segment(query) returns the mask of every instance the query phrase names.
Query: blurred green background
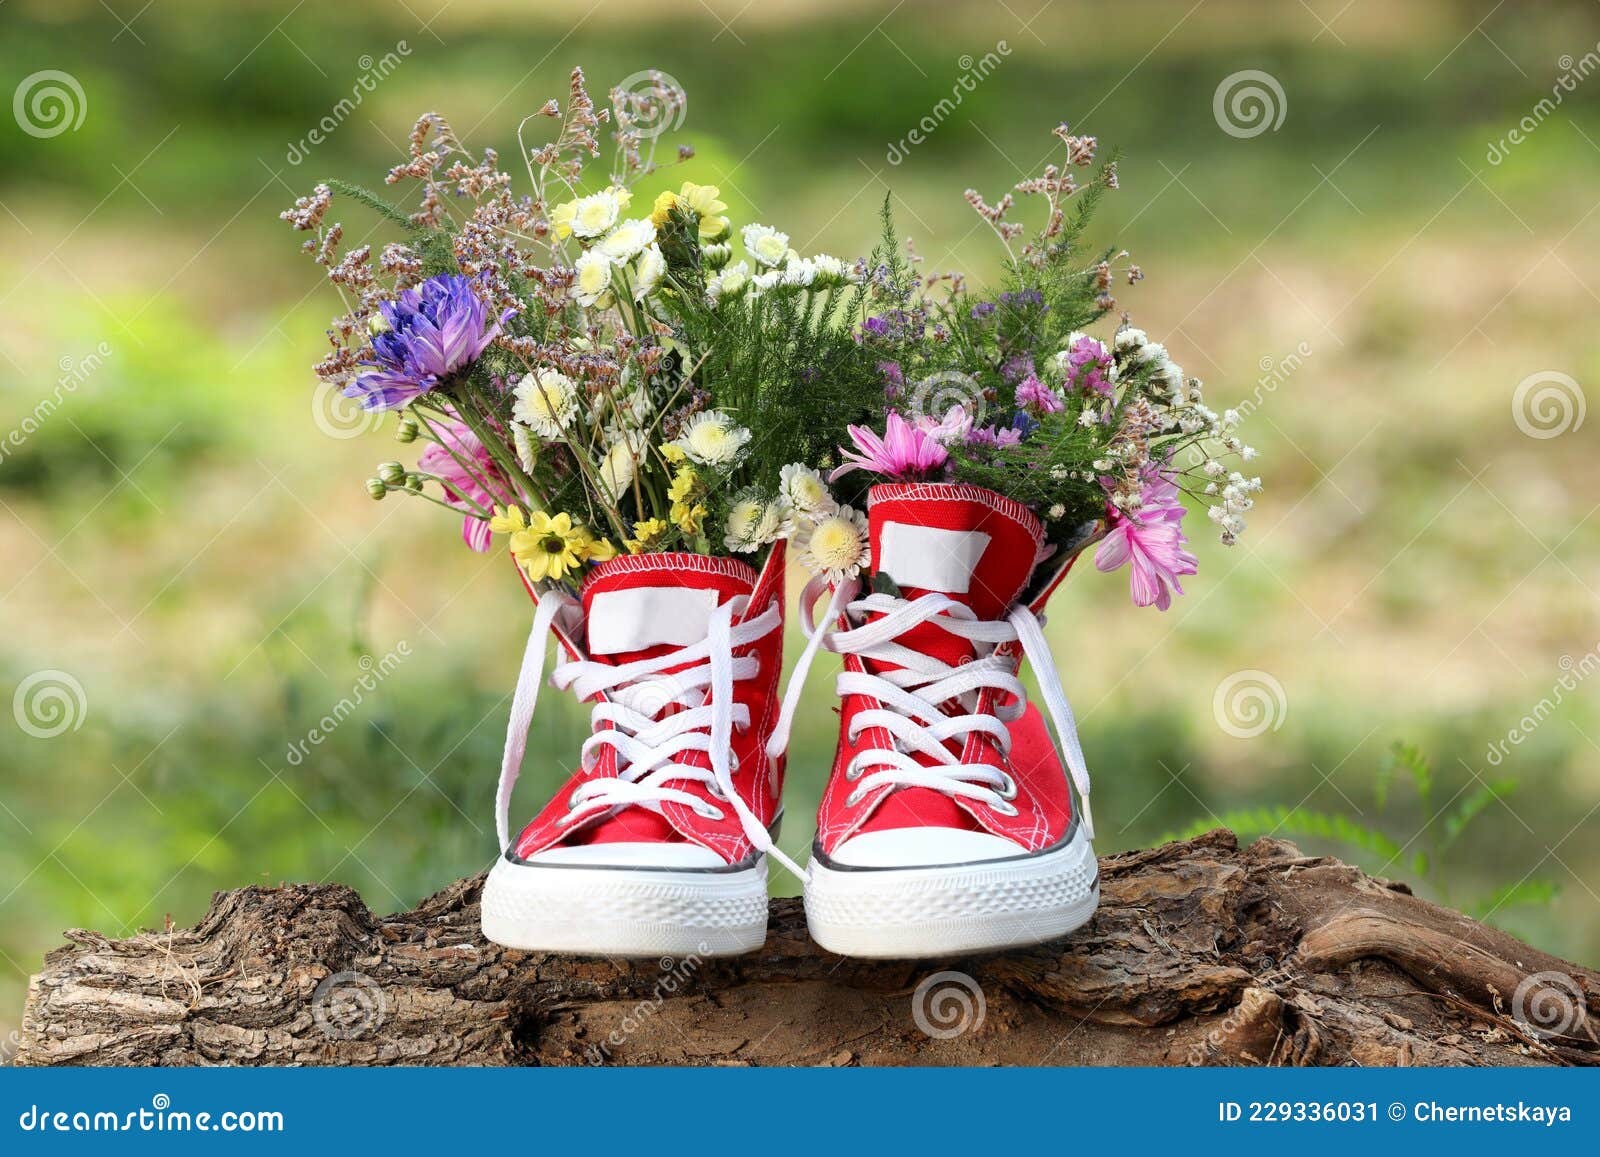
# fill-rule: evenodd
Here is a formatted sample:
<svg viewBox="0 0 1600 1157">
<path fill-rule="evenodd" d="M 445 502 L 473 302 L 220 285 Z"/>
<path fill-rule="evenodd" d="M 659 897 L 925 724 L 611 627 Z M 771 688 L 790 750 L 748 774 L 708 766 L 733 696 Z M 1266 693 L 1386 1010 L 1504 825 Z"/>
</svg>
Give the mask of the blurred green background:
<svg viewBox="0 0 1600 1157">
<path fill-rule="evenodd" d="M 0 127 L 0 678 L 15 710 L 0 714 L 0 1037 L 15 1028 L 28 975 L 69 926 L 117 932 L 197 919 L 214 889 L 289 879 L 348 881 L 378 910 L 401 908 L 492 859 L 494 770 L 530 608 L 505 560 L 471 555 L 434 507 L 365 498 L 361 480 L 397 450 L 386 432 L 331 438 L 315 422 L 311 372 L 336 304 L 275 213 L 325 175 L 378 183 L 420 111 L 444 111 L 470 145 L 515 154 L 515 128 L 582 63 L 596 89 L 653 66 L 689 89 L 683 136 L 700 150 L 684 176 L 720 185 L 736 220 L 779 224 L 803 251 L 864 252 L 885 193 L 929 268 L 994 272 L 998 253 L 960 197 L 969 184 L 993 199 L 1045 160 L 1060 120 L 1122 150 L 1122 190 L 1107 201 L 1096 236 L 1128 247 L 1149 276 L 1120 300 L 1222 403 L 1246 399 L 1266 487 L 1243 544 L 1228 552 L 1196 526 L 1202 572 L 1168 614 L 1131 607 L 1124 575 L 1074 574 L 1052 607 L 1050 632 L 1094 774 L 1100 850 L 1113 852 L 1253 808 L 1254 822 L 1463 906 L 1559 955 L 1600 961 L 1600 719 L 1594 692 L 1600 455 L 1579 408 L 1600 364 L 1600 92 L 1597 5 L 1474 2 L 880 3 L 432 0 L 330 4 L 11 0 L 0 9 L 0 75 L 16 99 Z M 814 680 L 793 756 L 785 846 L 801 855 L 833 742 L 829 673 Z M 562 777 L 585 720 L 550 694 L 519 800 L 529 809 Z M 1213 107 L 1219 86 L 1246 69 L 1270 75 L 1283 123 L 1252 134 Z M 80 89 L 81 124 L 49 136 L 23 130 L 40 70 L 64 71 Z M 1392 741 L 1414 742 L 1433 759 L 1431 795 L 1382 783 Z M 406 651 L 323 743 L 289 754 L 384 655 Z M 991 51 L 1000 60 L 948 116 L 932 110 Z M 927 115 L 937 127 L 893 165 L 890 149 Z M 387 72 L 348 114 L 333 111 L 376 70 Z M 374 223 L 346 210 L 350 237 Z M 1524 139 L 1491 152 L 1526 117 Z"/>
</svg>

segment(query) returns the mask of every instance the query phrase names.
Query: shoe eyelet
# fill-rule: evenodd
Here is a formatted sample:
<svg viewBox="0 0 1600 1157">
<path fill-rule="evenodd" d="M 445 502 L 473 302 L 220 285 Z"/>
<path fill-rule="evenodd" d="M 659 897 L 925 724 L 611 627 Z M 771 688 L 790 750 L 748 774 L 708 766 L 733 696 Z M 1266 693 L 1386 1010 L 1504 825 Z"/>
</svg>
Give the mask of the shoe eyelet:
<svg viewBox="0 0 1600 1157">
<path fill-rule="evenodd" d="M 844 801 L 846 807 L 854 807 L 861 803 L 864 794 L 859 788 L 849 794 Z"/>
<path fill-rule="evenodd" d="M 1000 788 L 996 789 L 996 793 L 1002 800 L 1011 801 L 1017 797 L 1019 788 L 1016 779 L 1008 774 L 1004 776 L 1004 785 Z"/>
<path fill-rule="evenodd" d="M 704 819 L 715 822 L 721 821 L 725 815 L 722 809 L 711 805 L 703 807 L 696 806 L 694 809 L 697 815 Z"/>
<path fill-rule="evenodd" d="M 579 806 L 577 797 L 580 787 L 569 794 L 566 805 L 568 811 L 574 811 Z"/>
<path fill-rule="evenodd" d="M 853 783 L 859 780 L 863 773 L 863 769 L 852 760 L 847 764 L 843 774 L 846 781 Z"/>
<path fill-rule="evenodd" d="M 1019 814 L 1019 810 L 1015 806 L 1003 800 L 1001 802 L 990 804 L 991 809 L 1006 817 L 1015 817 Z"/>
</svg>

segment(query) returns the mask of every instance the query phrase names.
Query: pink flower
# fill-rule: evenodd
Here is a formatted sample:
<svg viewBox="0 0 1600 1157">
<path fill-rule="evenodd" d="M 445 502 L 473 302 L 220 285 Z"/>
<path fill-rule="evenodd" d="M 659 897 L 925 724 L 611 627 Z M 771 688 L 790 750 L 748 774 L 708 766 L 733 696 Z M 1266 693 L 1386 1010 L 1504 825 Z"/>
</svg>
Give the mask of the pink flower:
<svg viewBox="0 0 1600 1157">
<path fill-rule="evenodd" d="M 1086 335 L 1079 335 L 1067 351 L 1063 368 L 1067 386 L 1084 391 L 1108 395 L 1112 392 L 1112 385 L 1108 375 L 1111 364 L 1111 353 L 1102 342 Z"/>
<path fill-rule="evenodd" d="M 1185 548 L 1187 541 L 1180 528 L 1185 512 L 1176 484 L 1167 476 L 1159 474 L 1144 484 L 1141 495 L 1142 506 L 1135 516 L 1112 510 L 1110 514 L 1111 529 L 1097 550 L 1094 561 L 1096 568 L 1104 573 L 1131 564 L 1130 587 L 1134 604 L 1141 606 L 1154 605 L 1164 611 L 1170 606 L 1172 592 L 1183 593 L 1178 577 L 1197 573 L 1197 558 Z"/>
<path fill-rule="evenodd" d="M 1017 388 L 1015 398 L 1018 405 L 1039 414 L 1057 413 L 1064 409 L 1064 402 L 1055 392 L 1033 375 L 1029 375 Z"/>
<path fill-rule="evenodd" d="M 462 537 L 471 550 L 481 553 L 488 551 L 491 536 L 487 520 L 475 513 L 462 496 L 486 510 L 505 499 L 484 490 L 482 479 L 499 485 L 503 482 L 482 442 L 462 422 L 438 419 L 435 423 L 445 443 L 431 442 L 418 457 L 418 470 L 441 478 L 446 483 L 444 499 L 449 505 L 468 513 L 463 522 Z M 464 460 L 471 472 L 458 459 Z"/>
<path fill-rule="evenodd" d="M 948 459 L 948 451 L 938 438 L 939 427 L 925 428 L 908 422 L 896 412 L 889 412 L 885 432 L 881 437 L 867 427 L 851 425 L 847 428 L 857 451 L 839 450 L 844 462 L 830 474 L 829 480 L 833 481 L 856 469 L 868 469 L 894 480 L 921 480 L 944 465 Z"/>
</svg>

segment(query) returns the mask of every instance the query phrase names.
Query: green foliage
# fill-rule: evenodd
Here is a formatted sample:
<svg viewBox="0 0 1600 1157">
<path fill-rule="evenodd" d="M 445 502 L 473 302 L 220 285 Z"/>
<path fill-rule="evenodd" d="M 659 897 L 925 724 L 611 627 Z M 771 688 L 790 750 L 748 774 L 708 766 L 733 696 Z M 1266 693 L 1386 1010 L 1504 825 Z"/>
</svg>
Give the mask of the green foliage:
<svg viewBox="0 0 1600 1157">
<path fill-rule="evenodd" d="M 1412 872 L 1436 892 L 1443 903 L 1452 904 L 1444 857 L 1491 802 L 1508 798 L 1518 787 L 1515 779 L 1505 778 L 1458 790 L 1439 812 L 1432 807 L 1436 778 L 1428 757 L 1415 745 L 1396 741 L 1379 761 L 1374 774 L 1374 794 L 1379 814 L 1388 810 L 1391 786 L 1402 778 L 1411 784 L 1424 819 L 1422 830 L 1402 843 L 1375 825 L 1337 813 L 1301 807 L 1274 806 L 1232 810 L 1201 818 L 1167 839 L 1189 838 L 1215 826 L 1218 820 L 1242 839 L 1284 835 L 1322 839 L 1367 853 L 1372 858 L 1362 865 L 1380 876 L 1408 859 Z M 1529 876 L 1485 896 L 1459 905 L 1467 912 L 1484 921 L 1507 907 L 1549 905 L 1560 893 L 1558 884 Z M 1411 851 L 1420 840 L 1422 847 Z"/>
</svg>

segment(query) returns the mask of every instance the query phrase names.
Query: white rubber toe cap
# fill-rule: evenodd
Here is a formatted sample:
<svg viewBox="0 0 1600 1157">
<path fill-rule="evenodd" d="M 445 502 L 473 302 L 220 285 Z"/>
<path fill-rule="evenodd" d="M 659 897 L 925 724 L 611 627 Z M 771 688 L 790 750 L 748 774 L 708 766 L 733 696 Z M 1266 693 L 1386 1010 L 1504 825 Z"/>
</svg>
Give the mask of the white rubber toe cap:
<svg viewBox="0 0 1600 1157">
<path fill-rule="evenodd" d="M 529 863 L 567 866 L 633 868 L 690 869 L 713 869 L 728 866 L 721 857 L 707 848 L 688 842 L 671 843 L 651 842 L 611 842 L 552 848 L 529 857 Z"/>
<path fill-rule="evenodd" d="M 962 864 L 1003 859 L 1024 854 L 1024 848 L 1008 839 L 990 833 L 938 827 L 914 827 L 862 833 L 845 840 L 828 858 L 836 864 L 847 867 L 900 868 Z"/>
</svg>

